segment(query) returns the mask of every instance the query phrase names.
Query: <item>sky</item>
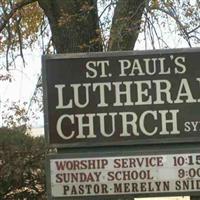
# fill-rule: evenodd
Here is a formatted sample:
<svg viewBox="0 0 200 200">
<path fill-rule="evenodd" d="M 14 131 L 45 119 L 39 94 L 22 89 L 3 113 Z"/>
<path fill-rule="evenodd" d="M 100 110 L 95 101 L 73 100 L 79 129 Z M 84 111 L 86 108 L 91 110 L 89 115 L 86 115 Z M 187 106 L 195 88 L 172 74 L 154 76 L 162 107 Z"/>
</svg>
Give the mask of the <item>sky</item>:
<svg viewBox="0 0 200 200">
<path fill-rule="evenodd" d="M 28 65 L 24 68 L 19 60 L 16 62 L 17 68 L 18 69 L 15 69 L 11 70 L 12 77 L 14 78 L 12 82 L 11 83 L 5 82 L 1 82 L 1 94 L 0 92 L 1 97 L 1 101 L 4 102 L 8 99 L 10 99 L 20 101 L 28 101 L 32 95 L 33 93 L 34 88 L 41 69 L 40 56 L 39 54 L 32 53 L 30 54 L 25 54 L 25 58 Z"/>
<path fill-rule="evenodd" d="M 41 72 L 41 56 L 40 52 L 36 50 L 35 52 L 31 52 L 25 51 L 24 54 L 26 62 L 26 67 L 24 67 L 20 59 L 19 58 L 16 62 L 16 69 L 11 69 L 12 80 L 11 82 L 7 81 L 0 81 L 0 113 L 1 111 L 0 123 L 1 127 L 3 124 L 2 120 L 3 116 L 2 112 L 6 109 L 5 105 L 10 105 L 12 101 L 13 102 L 16 102 L 22 105 L 23 105 L 24 102 L 28 102 L 27 107 L 33 95 L 38 78 L 40 76 Z M 33 125 L 34 127 L 43 126 L 43 120 L 41 114 L 39 119 L 37 121 L 33 120 Z M 1 73 L 2 73 L 6 74 L 7 72 L 2 70 Z"/>
</svg>

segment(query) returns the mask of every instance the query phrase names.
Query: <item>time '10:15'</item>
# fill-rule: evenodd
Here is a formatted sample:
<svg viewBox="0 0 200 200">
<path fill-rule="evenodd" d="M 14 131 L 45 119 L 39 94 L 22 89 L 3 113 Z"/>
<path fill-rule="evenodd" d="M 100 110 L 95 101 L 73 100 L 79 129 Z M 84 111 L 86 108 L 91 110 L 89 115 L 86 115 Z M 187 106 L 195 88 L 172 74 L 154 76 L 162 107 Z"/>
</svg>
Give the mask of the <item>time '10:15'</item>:
<svg viewBox="0 0 200 200">
<path fill-rule="evenodd" d="M 188 155 L 187 157 L 179 156 L 173 156 L 173 162 L 174 166 L 182 166 L 186 164 L 189 165 L 200 165 L 200 155 Z"/>
</svg>

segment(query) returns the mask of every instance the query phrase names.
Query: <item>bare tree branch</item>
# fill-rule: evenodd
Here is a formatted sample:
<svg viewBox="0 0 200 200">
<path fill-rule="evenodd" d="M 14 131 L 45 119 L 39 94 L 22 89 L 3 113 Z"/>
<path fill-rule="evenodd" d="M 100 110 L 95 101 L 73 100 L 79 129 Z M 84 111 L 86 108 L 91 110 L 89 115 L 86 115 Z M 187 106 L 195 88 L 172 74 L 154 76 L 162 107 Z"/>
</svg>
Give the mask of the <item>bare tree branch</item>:
<svg viewBox="0 0 200 200">
<path fill-rule="evenodd" d="M 21 17 L 20 18 L 16 20 L 16 24 L 18 37 L 19 41 L 20 55 L 22 59 L 24 67 L 25 67 L 25 61 L 23 51 L 23 40 L 20 29 L 20 25 Z"/>
<path fill-rule="evenodd" d="M 100 19 L 107 9 L 112 6 L 116 5 L 116 3 L 111 1 L 103 10 L 99 16 L 98 18 Z"/>
<path fill-rule="evenodd" d="M 9 12 L 11 13 L 6 14 L 2 17 L 2 21 L 0 23 L 0 31 L 1 33 L 4 28 L 5 28 L 9 21 L 17 11 L 18 10 L 29 4 L 38 1 L 36 0 L 22 0 L 21 2 L 14 4 L 11 11 Z"/>
<path fill-rule="evenodd" d="M 199 25 L 193 29 L 192 30 L 187 33 L 190 34 L 194 32 L 200 28 L 200 25 Z"/>
<path fill-rule="evenodd" d="M 152 8 L 152 10 L 157 10 L 162 12 L 169 16 L 173 19 L 174 19 L 178 26 L 179 26 L 180 30 L 185 38 L 185 39 L 190 47 L 191 47 L 191 44 L 189 38 L 189 34 L 185 28 L 184 27 L 184 26 L 177 16 L 173 13 L 164 9 L 160 7 L 155 7 L 157 8 Z"/>
</svg>

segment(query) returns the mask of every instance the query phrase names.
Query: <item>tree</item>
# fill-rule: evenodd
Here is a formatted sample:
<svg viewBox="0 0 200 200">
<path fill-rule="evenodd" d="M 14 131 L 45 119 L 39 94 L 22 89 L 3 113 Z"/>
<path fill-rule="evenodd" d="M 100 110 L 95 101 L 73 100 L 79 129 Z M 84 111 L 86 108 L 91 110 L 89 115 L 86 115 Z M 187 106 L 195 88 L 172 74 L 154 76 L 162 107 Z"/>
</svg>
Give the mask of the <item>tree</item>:
<svg viewBox="0 0 200 200">
<path fill-rule="evenodd" d="M 186 41 L 189 47 L 193 46 L 199 42 L 199 1 L 191 0 L 122 0 L 71 0 L 65 1 L 53 0 L 0 0 L 0 34 L 0 54 L 6 58 L 3 64 L 8 69 L 20 55 L 25 65 L 23 50 L 29 48 L 34 48 L 36 41 L 41 41 L 41 47 L 44 53 L 54 52 L 59 53 L 76 52 L 120 50 L 132 50 L 138 38 L 139 33 L 144 33 L 145 44 L 151 43 L 152 48 L 165 48 L 170 46 L 166 40 L 165 35 L 167 33 L 162 31 L 166 29 L 170 31 L 170 35 L 174 32 L 178 39 L 182 42 Z M 51 29 L 51 35 L 49 32 Z"/>
<path fill-rule="evenodd" d="M 5 74 L 0 74 L 0 80 L 11 80 L 9 71 L 11 67 L 15 65 L 15 61 L 20 56 L 25 67 L 24 49 L 34 49 L 38 41 L 42 54 L 51 53 L 86 52 L 99 51 L 103 51 L 130 50 L 134 49 L 136 42 L 142 39 L 144 47 L 159 48 L 166 48 L 170 47 L 170 41 L 165 39 L 173 34 L 182 42 L 186 42 L 187 45 L 191 47 L 199 43 L 200 39 L 200 27 L 199 23 L 200 19 L 199 13 L 200 5 L 198 0 L 117 0 L 25 0 L 0 0 L 0 55 L 6 60 L 0 62 L 1 68 L 9 70 Z M 40 87 L 40 78 L 36 87 L 35 95 Z M 169 30 L 166 38 L 164 30 Z M 138 38 L 139 34 L 142 37 Z"/>
<path fill-rule="evenodd" d="M 44 138 L 42 137 L 35 138 L 31 136 L 26 134 L 26 130 L 25 125 L 14 129 L 0 128 L 0 161 L 1 159 L 0 168 L 0 199 L 4 200 L 19 199 L 45 199 L 44 184 L 44 165 L 45 149 Z"/>
</svg>

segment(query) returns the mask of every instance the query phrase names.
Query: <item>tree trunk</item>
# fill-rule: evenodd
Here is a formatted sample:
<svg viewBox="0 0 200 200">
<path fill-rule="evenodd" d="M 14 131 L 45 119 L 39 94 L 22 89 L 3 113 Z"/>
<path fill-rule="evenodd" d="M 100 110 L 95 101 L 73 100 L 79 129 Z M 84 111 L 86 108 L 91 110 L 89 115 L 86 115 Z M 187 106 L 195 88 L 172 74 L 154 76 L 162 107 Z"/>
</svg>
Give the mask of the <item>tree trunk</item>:
<svg viewBox="0 0 200 200">
<path fill-rule="evenodd" d="M 122 50 L 132 50 L 138 37 L 140 29 L 142 15 L 144 11 L 146 0 L 118 0 L 115 10 L 113 19 L 112 24 L 111 32 L 110 36 L 109 47 L 108 49 L 111 51 Z"/>
<path fill-rule="evenodd" d="M 98 51 L 102 51 L 102 42 L 99 29 L 98 17 L 97 8 L 97 0 L 38 0 L 39 3 L 48 19 L 50 25 L 52 36 L 53 45 L 55 46 L 57 53 L 79 52 Z"/>
</svg>

